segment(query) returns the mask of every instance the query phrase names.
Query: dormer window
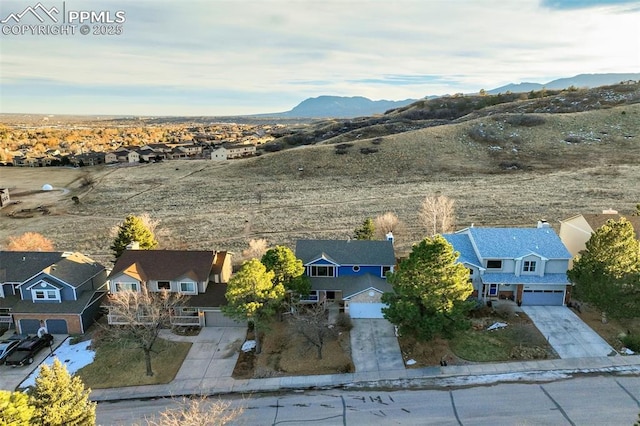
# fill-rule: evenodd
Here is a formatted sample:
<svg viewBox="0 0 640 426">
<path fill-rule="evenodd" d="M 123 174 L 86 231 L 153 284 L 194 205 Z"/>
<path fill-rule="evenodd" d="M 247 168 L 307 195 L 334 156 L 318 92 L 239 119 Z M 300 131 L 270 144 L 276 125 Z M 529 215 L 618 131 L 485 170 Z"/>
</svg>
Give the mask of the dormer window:
<svg viewBox="0 0 640 426">
<path fill-rule="evenodd" d="M 33 301 L 60 301 L 60 291 L 53 289 L 33 289 Z"/>
<path fill-rule="evenodd" d="M 535 272 L 536 268 L 536 261 L 524 261 L 523 264 L 523 272 Z"/>
<path fill-rule="evenodd" d="M 335 275 L 334 270 L 335 272 L 335 267 L 333 266 L 327 266 L 321 265 L 323 266 L 317 265 L 319 266 L 311 266 L 310 271 L 310 276 L 313 277 L 334 277 Z"/>
</svg>

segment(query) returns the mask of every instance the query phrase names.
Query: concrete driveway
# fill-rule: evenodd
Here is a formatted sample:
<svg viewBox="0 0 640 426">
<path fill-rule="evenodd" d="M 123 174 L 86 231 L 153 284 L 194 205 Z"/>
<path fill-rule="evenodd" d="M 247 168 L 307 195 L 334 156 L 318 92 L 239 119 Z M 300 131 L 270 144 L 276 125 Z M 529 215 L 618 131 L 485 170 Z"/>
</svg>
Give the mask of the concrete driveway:
<svg viewBox="0 0 640 426">
<path fill-rule="evenodd" d="M 33 364 L 22 366 L 15 366 L 0 365 L 0 390 L 15 391 L 18 386 L 35 370 L 39 367 L 39 366 L 57 347 L 61 345 L 68 336 L 56 334 L 51 348 L 44 348 L 35 356 Z M 8 332 L 5 336 L 6 337 L 10 336 Z"/>
<path fill-rule="evenodd" d="M 396 337 L 393 325 L 385 319 L 352 319 L 353 327 L 350 333 L 352 359 L 357 372 L 366 372 L 396 370 L 405 368 L 398 341 Z"/>
<path fill-rule="evenodd" d="M 213 387 L 218 379 L 230 379 L 238 357 L 238 350 L 246 338 L 247 326 L 239 327 L 203 327 L 197 336 L 177 336 L 169 330 L 162 330 L 160 336 L 168 340 L 181 341 L 191 341 L 192 345 L 185 359 L 172 384 L 183 386 L 196 383 L 203 387 Z"/>
<path fill-rule="evenodd" d="M 615 351 L 611 346 L 578 317 L 571 309 L 561 306 L 522 306 L 522 310 L 526 313 L 561 358 L 582 358 L 607 356 Z"/>
</svg>

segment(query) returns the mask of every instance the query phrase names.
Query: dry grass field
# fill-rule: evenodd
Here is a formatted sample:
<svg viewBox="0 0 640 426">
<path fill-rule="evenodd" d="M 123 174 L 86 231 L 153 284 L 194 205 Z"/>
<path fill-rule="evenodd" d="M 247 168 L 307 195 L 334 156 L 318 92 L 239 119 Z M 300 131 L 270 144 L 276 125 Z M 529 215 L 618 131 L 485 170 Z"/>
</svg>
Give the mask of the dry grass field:
<svg viewBox="0 0 640 426">
<path fill-rule="evenodd" d="M 148 213 L 161 221 L 157 231 L 162 248 L 231 250 L 239 254 L 251 238 L 265 238 L 272 244 L 292 244 L 299 238 L 347 238 L 364 218 L 394 211 L 406 225 L 406 233 L 397 236 L 400 252 L 424 236 L 416 217 L 422 198 L 438 191 L 456 200 L 457 226 L 534 226 L 537 220 L 546 219 L 556 227 L 559 220 L 583 212 L 598 212 L 609 207 L 629 213 L 640 200 L 640 104 L 603 110 L 571 114 L 544 114 L 544 125 L 529 127 L 509 124 L 505 115 L 496 115 L 452 125 L 429 128 L 386 137 L 373 146 L 372 140 L 355 140 L 345 155 L 337 155 L 333 144 L 303 147 L 250 159 L 219 163 L 204 160 L 178 161 L 128 166 L 104 166 L 78 169 L 58 168 L 1 168 L 0 187 L 10 187 L 13 200 L 22 202 L 0 210 L 0 244 L 10 236 L 29 231 L 39 232 L 53 240 L 58 250 L 79 250 L 103 261 L 111 260 L 109 230 L 128 214 Z M 46 205 L 49 214 L 36 214 L 29 218 L 13 218 L 6 216 L 12 211 Z M 379 152 L 361 155 L 360 148 L 376 146 Z M 46 182 L 59 189 L 51 192 L 38 191 Z M 94 184 L 82 186 L 86 172 Z M 73 203 L 72 195 L 80 198 L 80 204 Z"/>
</svg>

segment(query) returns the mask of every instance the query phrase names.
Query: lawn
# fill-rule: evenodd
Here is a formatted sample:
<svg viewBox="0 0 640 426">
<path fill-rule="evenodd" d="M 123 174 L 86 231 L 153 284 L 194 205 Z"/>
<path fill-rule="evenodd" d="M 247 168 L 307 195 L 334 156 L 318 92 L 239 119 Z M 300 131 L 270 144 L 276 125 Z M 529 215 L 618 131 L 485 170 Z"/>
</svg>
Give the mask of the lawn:
<svg viewBox="0 0 640 426">
<path fill-rule="evenodd" d="M 253 352 L 241 353 L 234 370 L 233 377 L 237 379 L 246 378 L 262 378 L 282 376 L 333 374 L 339 374 L 353 372 L 354 368 L 350 353 L 350 338 L 349 327 L 336 326 L 336 333 L 326 339 L 322 352 L 322 359 L 317 359 L 317 353 L 315 347 L 310 347 L 300 335 L 295 333 L 288 321 L 273 321 L 269 326 L 263 338 L 261 354 L 257 355 Z M 253 332 L 249 332 L 248 339 L 253 339 Z"/>
<path fill-rule="evenodd" d="M 176 342 L 158 339 L 152 353 L 152 368 L 155 375 L 151 377 L 146 376 L 146 370 L 143 351 L 129 342 L 124 341 L 110 342 L 103 342 L 97 347 L 94 362 L 81 369 L 77 373 L 83 381 L 87 387 L 94 389 L 170 383 L 174 379 L 184 360 L 191 346 L 190 342 Z"/>
<path fill-rule="evenodd" d="M 417 362 L 411 367 L 420 367 L 438 365 L 441 361 L 445 361 L 449 364 L 456 365 L 484 362 L 494 362 L 553 358 L 558 357 L 532 322 L 523 312 L 516 312 L 507 305 L 496 309 L 483 308 L 473 313 L 472 320 L 472 327 L 468 330 L 459 332 L 451 339 L 438 338 L 425 342 L 421 342 L 409 336 L 401 336 L 399 340 L 405 362 L 412 359 Z M 508 326 L 488 332 L 487 328 L 497 322 L 504 322 Z"/>
</svg>

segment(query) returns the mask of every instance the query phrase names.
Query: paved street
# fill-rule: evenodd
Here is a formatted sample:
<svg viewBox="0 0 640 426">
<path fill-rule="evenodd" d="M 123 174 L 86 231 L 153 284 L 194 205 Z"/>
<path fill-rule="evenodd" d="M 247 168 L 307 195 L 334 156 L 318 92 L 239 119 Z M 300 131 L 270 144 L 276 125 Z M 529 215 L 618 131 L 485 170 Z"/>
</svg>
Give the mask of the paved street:
<svg viewBox="0 0 640 426">
<path fill-rule="evenodd" d="M 385 319 L 352 319 L 353 327 L 350 333 L 351 341 L 352 360 L 358 373 L 363 372 L 390 371 L 388 370 L 404 369 L 404 364 L 397 338 L 396 339 L 393 325 Z"/>
<path fill-rule="evenodd" d="M 560 358 L 582 358 L 607 356 L 616 351 L 586 324 L 569 308 L 560 306 L 522 306 L 522 310 L 526 313 L 556 352 Z"/>
<path fill-rule="evenodd" d="M 261 425 L 294 424 L 335 425 L 511 425 L 539 424 L 560 425 L 631 425 L 637 420 L 640 395 L 640 377 L 608 376 L 584 377 L 541 384 L 503 384 L 494 386 L 436 390 L 400 390 L 391 392 L 377 391 L 332 390 L 270 395 L 256 395 L 225 399 L 235 407 L 244 407 L 244 412 L 237 424 Z M 115 403 L 99 403 L 97 411 L 98 423 L 104 425 L 130 425 L 175 404 L 172 399 L 159 399 L 150 401 L 127 401 Z"/>
</svg>

